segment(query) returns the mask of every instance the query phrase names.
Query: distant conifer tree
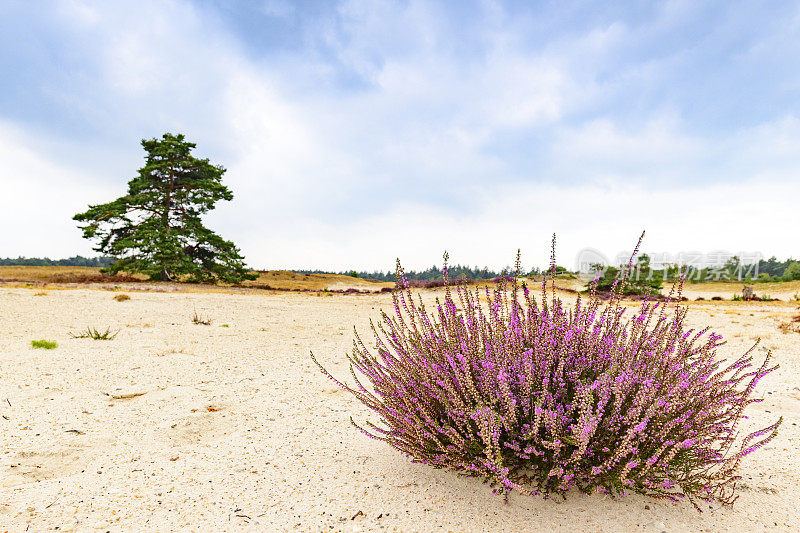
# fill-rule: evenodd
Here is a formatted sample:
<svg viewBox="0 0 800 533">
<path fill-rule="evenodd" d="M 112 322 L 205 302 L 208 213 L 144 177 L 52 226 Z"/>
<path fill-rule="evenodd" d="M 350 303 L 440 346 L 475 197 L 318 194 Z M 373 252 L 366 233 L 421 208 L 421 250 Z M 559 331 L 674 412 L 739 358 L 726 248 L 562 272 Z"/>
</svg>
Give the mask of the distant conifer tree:
<svg viewBox="0 0 800 533">
<path fill-rule="evenodd" d="M 73 219 L 79 222 L 85 238 L 99 240 L 94 250 L 116 258 L 106 270 L 113 275 L 121 271 L 147 274 L 151 279 L 235 283 L 255 277 L 247 269 L 237 247 L 202 225 L 201 216 L 211 210 L 218 200 L 231 200 L 234 194 L 220 181 L 226 169 L 190 155 L 196 144 L 184 141 L 184 136 L 167 133 L 160 139 L 141 140 L 146 154 L 146 164 L 128 184 L 128 194 L 109 203 L 91 206 L 86 212 L 75 215 Z"/>
</svg>

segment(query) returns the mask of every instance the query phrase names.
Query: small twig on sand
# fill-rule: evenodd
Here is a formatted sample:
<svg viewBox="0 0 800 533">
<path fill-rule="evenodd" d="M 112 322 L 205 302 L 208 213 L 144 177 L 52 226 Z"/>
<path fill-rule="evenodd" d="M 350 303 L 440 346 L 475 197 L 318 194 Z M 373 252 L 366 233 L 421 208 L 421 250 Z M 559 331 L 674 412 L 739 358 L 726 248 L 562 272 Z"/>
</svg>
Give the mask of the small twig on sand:
<svg viewBox="0 0 800 533">
<path fill-rule="evenodd" d="M 54 505 L 58 500 L 60 496 L 61 490 L 59 490 L 54 500 L 48 505 L 43 509 L 47 509 Z"/>
<path fill-rule="evenodd" d="M 105 395 L 117 400 L 122 400 L 135 398 L 146 394 L 146 392 L 139 392 L 119 394 L 117 395 L 103 392 Z"/>
</svg>

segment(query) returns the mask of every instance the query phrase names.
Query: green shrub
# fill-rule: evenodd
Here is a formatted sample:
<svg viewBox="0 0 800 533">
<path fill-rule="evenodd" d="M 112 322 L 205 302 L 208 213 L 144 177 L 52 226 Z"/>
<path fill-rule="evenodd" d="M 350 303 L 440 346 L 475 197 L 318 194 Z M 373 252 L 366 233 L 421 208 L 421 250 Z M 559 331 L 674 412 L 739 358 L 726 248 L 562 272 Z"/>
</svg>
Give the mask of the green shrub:
<svg viewBox="0 0 800 533">
<path fill-rule="evenodd" d="M 655 295 L 659 293 L 663 283 L 663 273 L 660 271 L 651 270 L 648 256 L 644 253 L 628 272 L 621 290 L 622 295 Z M 616 285 L 620 283 L 624 270 L 616 267 L 607 267 L 600 278 L 597 279 L 596 290 L 600 292 L 611 292 L 617 289 Z M 586 285 L 588 289 L 592 282 Z"/>
<path fill-rule="evenodd" d="M 54 349 L 57 347 L 57 343 L 55 341 L 41 340 L 32 340 L 31 343 L 32 348 L 39 349 Z"/>
<path fill-rule="evenodd" d="M 800 262 L 795 261 L 791 263 L 785 270 L 782 277 L 784 281 L 800 280 Z"/>
</svg>

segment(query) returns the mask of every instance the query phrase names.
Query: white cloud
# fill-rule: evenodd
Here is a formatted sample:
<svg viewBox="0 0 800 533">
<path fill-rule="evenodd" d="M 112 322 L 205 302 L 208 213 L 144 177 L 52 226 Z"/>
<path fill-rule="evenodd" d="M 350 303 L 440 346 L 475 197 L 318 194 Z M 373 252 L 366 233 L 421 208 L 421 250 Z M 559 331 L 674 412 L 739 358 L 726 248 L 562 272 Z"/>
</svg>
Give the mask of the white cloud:
<svg viewBox="0 0 800 533">
<path fill-rule="evenodd" d="M 788 163 L 800 168 L 800 119 L 791 115 L 787 115 L 738 132 L 732 136 L 730 144 L 731 153 L 735 156 L 751 160 L 756 159 L 772 164 L 779 163 Z"/>
<path fill-rule="evenodd" d="M 482 53 L 465 56 L 456 32 L 430 3 L 379 4 L 347 1 L 340 11 L 340 23 L 323 25 L 322 40 L 334 51 L 334 62 L 307 50 L 280 60 L 253 61 L 217 19 L 185 2 L 144 2 L 123 8 L 73 1 L 61 11 L 68 31 L 94 52 L 87 61 L 88 90 L 64 91 L 69 107 L 117 135 L 130 135 L 130 160 L 142 160 L 136 136 L 153 137 L 166 130 L 181 131 L 198 144 L 197 154 L 229 168 L 225 180 L 235 193 L 234 203 L 222 203 L 209 218 L 209 226 L 240 245 L 252 266 L 272 268 L 391 268 L 397 255 L 411 268 L 428 267 L 448 248 L 455 262 L 501 267 L 513 261 L 515 249 L 523 247 L 525 265 L 547 263 L 550 233 L 559 233 L 561 262 L 568 265 L 579 249 L 590 245 L 612 255 L 633 245 L 641 229 L 649 230 L 646 248 L 658 251 L 742 249 L 786 256 L 799 253 L 788 229 L 798 225 L 800 121 L 790 113 L 749 128 L 708 135 L 693 129 L 690 119 L 666 104 L 639 121 L 597 111 L 624 83 L 638 77 L 658 83 L 668 62 L 626 65 L 611 79 L 598 81 L 620 51 L 638 44 L 643 30 L 615 23 L 561 38 L 538 50 L 525 46 L 525 24 L 496 9 L 477 37 Z M 1 255 L 69 255 L 90 250 L 69 218 L 88 205 L 117 197 L 136 167 L 122 169 L 104 146 L 75 146 L 109 163 L 102 179 L 98 167 L 65 162 L 19 127 L 1 123 L 0 156 L 8 170 L 0 179 L 7 194 L 0 198 L 0 224 L 26 229 L 0 235 Z M 331 79 L 340 64 L 356 78 L 357 89 L 342 89 Z M 523 163 L 513 161 L 495 149 L 516 136 Z M 530 163 L 522 138 L 535 131 Z M 263 9 L 280 17 L 282 2 L 267 2 Z"/>
<path fill-rule="evenodd" d="M 443 250 L 449 250 L 453 262 L 498 268 L 512 263 L 517 248 L 522 248 L 524 265 L 544 265 L 548 263 L 550 234 L 558 233 L 558 263 L 572 267 L 578 251 L 585 247 L 594 247 L 610 257 L 632 248 L 642 230 L 649 231 L 644 244 L 645 251 L 673 253 L 699 250 L 706 252 L 717 250 L 757 252 L 785 257 L 797 253 L 796 242 L 784 238 L 798 222 L 796 202 L 800 195 L 800 183 L 749 182 L 706 187 L 681 186 L 655 193 L 646 187 L 611 183 L 601 186 L 565 186 L 543 185 L 504 186 L 485 191 L 477 208 L 471 212 L 453 212 L 421 204 L 398 205 L 388 212 L 340 225 L 333 225 L 307 218 L 280 230 L 247 235 L 242 242 L 253 264 L 262 266 L 346 269 L 353 268 L 391 270 L 397 256 L 407 268 L 424 268 L 440 260 Z"/>
<path fill-rule="evenodd" d="M 120 192 L 118 188 L 102 182 L 98 176 L 89 174 L 83 169 L 69 167 L 62 162 L 51 160 L 41 155 L 36 142 L 17 128 L 0 121 L 0 159 L 3 163 L 0 200 L 0 256 L 31 256 L 68 257 L 76 254 L 91 255 L 91 246 L 82 239 L 80 231 L 71 219 L 77 213 L 84 211 L 90 203 L 98 203 L 110 200 Z"/>
<path fill-rule="evenodd" d="M 589 166 L 604 162 L 645 162 L 649 164 L 665 164 L 671 161 L 693 159 L 703 154 L 706 148 L 703 139 L 692 138 L 680 131 L 679 125 L 673 117 L 663 117 L 650 120 L 640 127 L 623 132 L 619 125 L 609 119 L 591 120 L 574 129 L 568 129 L 560 136 L 554 155 L 565 158 L 572 156 L 582 157 Z"/>
<path fill-rule="evenodd" d="M 97 10 L 86 2 L 78 0 L 67 0 L 57 4 L 56 9 L 74 25 L 85 28 L 95 27 L 100 22 L 101 17 Z"/>
<path fill-rule="evenodd" d="M 795 179 L 800 171 L 800 120 L 790 115 L 722 135 L 704 136 L 688 133 L 688 125 L 674 113 L 665 113 L 638 124 L 624 124 L 610 118 L 589 120 L 576 127 L 561 128 L 552 146 L 550 157 L 553 162 L 552 176 L 575 180 L 636 182 L 645 183 L 658 190 L 689 184 L 732 183 L 755 180 L 765 184 Z"/>
<path fill-rule="evenodd" d="M 512 263 L 516 249 L 522 247 L 524 265 L 542 265 L 547 262 L 550 233 L 559 233 L 559 261 L 570 266 L 577 251 L 589 245 L 611 257 L 633 245 L 641 229 L 648 229 L 645 250 L 674 253 L 690 250 L 758 251 L 779 256 L 797 255 L 796 241 L 786 239 L 798 222 L 797 200 L 800 196 L 800 182 L 753 180 L 742 183 L 699 187 L 687 185 L 655 192 L 645 187 L 617 182 L 591 186 L 523 185 L 487 186 L 475 195 L 479 198 L 472 211 L 454 210 L 425 204 L 424 199 L 386 207 L 385 211 L 337 223 L 325 222 L 301 201 L 286 202 L 280 186 L 249 199 L 254 190 L 239 190 L 235 203 L 220 206 L 228 215 L 210 219 L 211 226 L 241 245 L 251 265 L 272 268 L 356 268 L 390 270 L 398 255 L 408 268 L 423 268 L 440 261 L 441 253 L 447 248 L 454 262 L 499 267 Z M 121 194 L 119 184 L 103 186 L 100 177 L 40 156 L 35 141 L 7 124 L 0 124 L 0 157 L 4 162 L 3 194 L 0 199 L 3 226 L 14 230 L 0 232 L 0 249 L 7 254 L 66 256 L 90 251 L 70 218 L 89 204 L 107 201 Z"/>
<path fill-rule="evenodd" d="M 587 180 L 622 179 L 651 182 L 654 187 L 669 187 L 693 177 L 693 173 L 707 165 L 709 159 L 716 155 L 714 143 L 701 137 L 694 137 L 684 132 L 681 122 L 674 115 L 665 115 L 647 120 L 643 124 L 623 126 L 609 118 L 589 120 L 576 127 L 562 128 L 555 139 L 550 156 L 554 166 L 553 173 L 575 180 Z"/>
</svg>

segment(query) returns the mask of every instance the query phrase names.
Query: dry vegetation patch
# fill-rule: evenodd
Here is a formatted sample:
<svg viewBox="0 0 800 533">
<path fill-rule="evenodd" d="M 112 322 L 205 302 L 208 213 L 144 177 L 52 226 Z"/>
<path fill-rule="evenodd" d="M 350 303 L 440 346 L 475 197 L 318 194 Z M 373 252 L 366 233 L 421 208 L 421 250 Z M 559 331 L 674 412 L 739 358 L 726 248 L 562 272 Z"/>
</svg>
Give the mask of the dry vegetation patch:
<svg viewBox="0 0 800 533">
<path fill-rule="evenodd" d="M 85 284 L 108 283 L 141 283 L 140 288 L 155 288 L 167 285 L 186 292 L 232 289 L 230 285 L 222 284 L 216 285 L 150 281 L 143 275 L 118 274 L 113 276 L 100 273 L 100 268 L 88 267 L 35 266 L 0 266 L 0 281 L 7 284 L 28 283 L 40 286 L 44 284 Z M 291 291 L 321 291 L 328 290 L 338 292 L 352 291 L 367 292 L 378 292 L 382 289 L 394 287 L 394 283 L 369 280 L 336 274 L 305 274 L 282 270 L 274 271 L 258 271 L 258 279 L 234 286 L 240 288 Z"/>
<path fill-rule="evenodd" d="M 96 283 L 119 282 L 138 282 L 146 280 L 145 276 L 122 274 L 111 276 L 100 272 L 100 268 L 92 267 L 48 266 L 15 266 L 0 266 L 0 281 L 11 282 L 49 283 L 57 284 L 64 283 Z"/>
<path fill-rule="evenodd" d="M 362 278 L 357 278 L 339 274 L 305 274 L 282 270 L 280 271 L 258 271 L 259 277 L 253 281 L 245 282 L 243 286 L 248 287 L 268 289 L 300 291 L 345 290 L 349 288 L 372 292 L 380 291 L 384 287 L 393 287 L 395 283 L 366 280 Z"/>
</svg>

